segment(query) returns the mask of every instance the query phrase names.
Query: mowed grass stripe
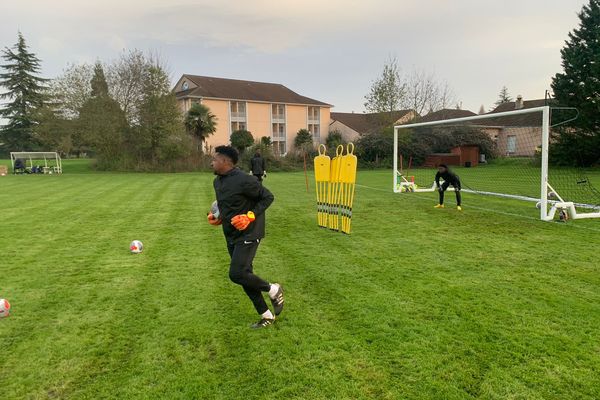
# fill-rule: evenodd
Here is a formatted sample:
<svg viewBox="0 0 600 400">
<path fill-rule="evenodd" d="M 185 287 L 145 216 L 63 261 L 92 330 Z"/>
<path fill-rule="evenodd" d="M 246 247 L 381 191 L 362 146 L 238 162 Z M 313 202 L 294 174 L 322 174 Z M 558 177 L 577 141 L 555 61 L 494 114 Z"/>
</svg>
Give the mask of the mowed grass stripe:
<svg viewBox="0 0 600 400">
<path fill-rule="evenodd" d="M 470 203 L 502 211 L 502 203 L 484 197 L 465 194 L 465 212 L 432 209 L 437 194 L 395 195 L 386 191 L 390 180 L 389 172 L 360 171 L 358 182 L 384 191 L 358 187 L 351 237 L 316 228 L 314 192 L 306 193 L 303 174 L 270 174 L 266 182 L 277 198 L 268 215 L 268 237 L 261 245 L 255 266 L 260 276 L 283 283 L 287 294 L 286 309 L 273 329 L 256 332 L 247 329 L 257 316 L 241 289 L 227 280 L 228 259 L 221 231 L 205 224 L 206 211 L 214 197 L 210 174 L 145 175 L 121 174 L 68 176 L 84 186 L 91 180 L 104 189 L 90 189 L 86 207 L 93 210 L 87 225 L 60 231 L 56 241 L 45 244 L 49 255 L 72 262 L 73 247 L 60 245 L 81 238 L 92 251 L 74 250 L 98 267 L 91 273 L 80 260 L 61 287 L 57 275 L 49 278 L 55 294 L 75 303 L 32 322 L 28 329 L 42 331 L 40 335 L 23 336 L 7 355 L 0 353 L 0 372 L 13 378 L 0 388 L 1 398 L 224 398 L 264 398 L 265 387 L 273 397 L 306 399 L 353 398 L 598 398 L 597 371 L 600 359 L 595 339 L 600 333 L 599 284 L 593 236 L 573 225 L 595 226 L 593 221 L 578 221 L 562 226 L 469 208 Z M 12 267 L 0 290 L 27 292 L 31 271 L 42 270 L 39 248 L 19 247 L 31 269 Z M 0 341 L 21 333 L 13 324 L 21 324 L 32 306 L 19 299 L 13 317 L 0 321 Z M 132 238 L 142 239 L 148 248 L 141 256 L 128 255 L 126 247 Z M 99 218 L 107 221 L 96 239 L 87 230 Z M 527 216 L 530 209 L 518 202 L 507 207 Z M 67 195 L 64 201 L 78 212 L 80 205 Z M 28 221 L 29 210 L 20 210 L 15 216 Z M 0 253 L 11 249 L 10 242 L 0 241 Z M 130 208 L 118 203 L 128 196 Z"/>
</svg>

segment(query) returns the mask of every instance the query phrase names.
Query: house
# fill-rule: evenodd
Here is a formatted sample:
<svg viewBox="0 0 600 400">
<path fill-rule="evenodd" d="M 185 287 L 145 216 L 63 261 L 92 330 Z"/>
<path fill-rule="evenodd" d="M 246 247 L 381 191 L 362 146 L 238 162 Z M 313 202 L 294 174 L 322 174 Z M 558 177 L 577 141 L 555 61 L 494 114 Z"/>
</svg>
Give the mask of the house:
<svg viewBox="0 0 600 400">
<path fill-rule="evenodd" d="M 496 142 L 498 152 L 499 156 L 533 157 L 541 144 L 542 136 L 542 113 L 531 113 L 481 120 L 481 126 Z M 493 116 L 493 114 L 498 113 L 531 108 L 541 107 L 548 105 L 546 99 L 540 99 L 524 101 L 522 96 L 517 96 L 516 101 L 503 103 L 485 115 Z"/>
<path fill-rule="evenodd" d="M 442 109 L 437 111 L 431 112 L 424 116 L 420 118 L 418 122 L 430 122 L 443 120 L 450 119 L 460 118 L 473 116 L 478 115 L 473 112 L 468 110 L 456 109 Z"/>
<path fill-rule="evenodd" d="M 362 135 L 370 133 L 388 124 L 392 125 L 407 123 L 415 118 L 416 114 L 413 110 L 401 110 L 390 113 L 351 113 L 331 112 L 331 120 L 329 124 L 329 131 L 337 131 L 341 133 L 344 140 L 348 142 L 355 141 Z"/>
<path fill-rule="evenodd" d="M 328 131 L 331 105 L 326 103 L 303 96 L 280 84 L 249 81 L 183 74 L 173 89 L 182 113 L 187 112 L 195 102 L 208 107 L 217 118 L 217 131 L 207 139 L 206 145 L 210 147 L 229 143 L 230 133 L 243 129 L 250 131 L 256 140 L 264 136 L 271 137 L 274 150 L 277 154 L 284 154 L 292 148 L 295 136 L 300 129 L 306 129 L 312 133 L 315 143 L 323 143 Z"/>
</svg>

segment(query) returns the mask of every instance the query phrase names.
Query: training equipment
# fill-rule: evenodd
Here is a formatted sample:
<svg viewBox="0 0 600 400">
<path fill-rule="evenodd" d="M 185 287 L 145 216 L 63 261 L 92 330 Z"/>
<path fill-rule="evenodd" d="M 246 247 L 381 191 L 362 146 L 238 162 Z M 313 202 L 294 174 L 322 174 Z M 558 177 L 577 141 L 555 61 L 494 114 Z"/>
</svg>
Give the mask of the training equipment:
<svg viewBox="0 0 600 400">
<path fill-rule="evenodd" d="M 317 219 L 319 227 L 328 227 L 329 203 L 329 191 L 331 167 L 331 159 L 326 153 L 326 149 L 325 145 L 321 144 L 318 151 L 319 155 L 314 158 L 314 166 L 316 186 L 317 204 Z"/>
<path fill-rule="evenodd" d="M 249 225 L 249 224 L 255 220 L 255 214 L 251 211 L 250 210 L 247 214 L 243 214 L 234 216 L 231 221 L 232 224 L 237 230 L 242 231 L 246 229 Z"/>
<path fill-rule="evenodd" d="M 326 148 L 322 143 L 319 147 L 319 154 L 314 160 L 317 201 L 317 219 L 319 227 L 325 227 L 348 234 L 351 232 L 352 210 L 354 198 L 356 181 L 357 159 L 354 153 L 355 146 L 350 142 L 346 149 L 346 155 L 344 155 L 344 146 L 340 145 L 336 148 L 336 155 L 332 160 L 326 154 Z"/>
<path fill-rule="evenodd" d="M 142 253 L 143 249 L 143 244 L 142 242 L 138 240 L 133 240 L 130 245 L 130 249 L 131 253 L 137 254 Z"/>
<path fill-rule="evenodd" d="M 0 299 L 0 318 L 3 318 L 9 316 L 11 306 L 7 299 Z"/>
<path fill-rule="evenodd" d="M 593 187 L 584 170 L 574 168 L 558 168 L 549 164 L 550 136 L 560 126 L 573 120 L 577 109 L 543 106 L 527 108 L 517 101 L 513 107 L 521 107 L 510 111 L 496 110 L 488 114 L 457 118 L 427 121 L 395 126 L 394 130 L 393 189 L 396 193 L 430 192 L 436 190 L 434 180 L 437 164 L 448 164 L 459 175 L 464 192 L 496 196 L 539 203 L 539 218 L 544 221 L 551 221 L 558 217 L 561 210 L 569 214 L 571 219 L 600 218 L 600 191 Z M 414 143 L 421 145 L 434 142 L 436 151 L 446 147 L 445 152 L 422 154 L 422 147 L 410 147 Z M 477 143 L 451 147 L 447 143 Z"/>
<path fill-rule="evenodd" d="M 38 164 L 41 168 L 41 172 L 45 174 L 54 174 L 52 173 L 61 174 L 62 172 L 62 161 L 60 155 L 56 152 L 11 152 L 10 156 L 13 173 L 18 173 L 15 169 L 15 163 L 17 159 L 22 159 L 25 163 L 25 169 L 30 172 L 35 169 L 37 169 Z M 40 163 L 35 163 L 34 161 L 40 161 Z M 43 165 L 40 164 L 43 159 Z"/>
</svg>

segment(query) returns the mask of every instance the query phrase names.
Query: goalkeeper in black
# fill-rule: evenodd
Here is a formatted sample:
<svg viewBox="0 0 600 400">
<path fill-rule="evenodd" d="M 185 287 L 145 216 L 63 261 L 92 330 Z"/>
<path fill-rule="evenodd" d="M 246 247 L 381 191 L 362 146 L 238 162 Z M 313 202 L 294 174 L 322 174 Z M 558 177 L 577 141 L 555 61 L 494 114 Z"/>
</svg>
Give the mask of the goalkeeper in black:
<svg viewBox="0 0 600 400">
<path fill-rule="evenodd" d="M 440 164 L 438 167 L 438 171 L 435 176 L 435 182 L 439 195 L 439 202 L 434 208 L 444 208 L 444 195 L 449 186 L 452 185 L 454 188 L 456 196 L 457 208 L 460 212 L 462 210 L 461 203 L 461 183 L 459 177 L 453 172 L 444 164 Z M 443 184 L 440 185 L 440 177 L 443 181 Z"/>
<path fill-rule="evenodd" d="M 252 325 L 253 328 L 262 328 L 273 323 L 276 315 L 280 315 L 284 304 L 283 291 L 280 284 L 271 284 L 256 275 L 253 270 L 253 261 L 260 243 L 265 236 L 265 212 L 274 200 L 272 193 L 258 182 L 255 178 L 244 173 L 236 166 L 239 156 L 237 151 L 231 146 L 217 146 L 212 161 L 212 167 L 216 176 L 213 184 L 218 204 L 219 212 L 218 217 L 209 212 L 208 221 L 211 225 L 222 225 L 230 258 L 229 276 L 232 281 L 242 287 L 252 302 L 256 310 L 261 316 L 260 321 Z M 274 310 L 271 312 L 263 297 L 265 291 L 271 300 Z"/>
</svg>

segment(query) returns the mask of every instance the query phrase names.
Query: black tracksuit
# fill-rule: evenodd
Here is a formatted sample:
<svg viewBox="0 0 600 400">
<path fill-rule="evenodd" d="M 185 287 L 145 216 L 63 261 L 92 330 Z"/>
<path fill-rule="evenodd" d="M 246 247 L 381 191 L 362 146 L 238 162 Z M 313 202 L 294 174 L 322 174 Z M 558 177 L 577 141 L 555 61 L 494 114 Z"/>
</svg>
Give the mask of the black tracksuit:
<svg viewBox="0 0 600 400">
<path fill-rule="evenodd" d="M 266 163 L 264 157 L 263 159 L 260 155 L 256 156 L 256 154 L 250 161 L 250 168 L 252 172 L 253 175 L 260 181 L 262 181 L 264 173 L 266 169 Z"/>
<path fill-rule="evenodd" d="M 456 196 L 457 206 L 461 206 L 461 192 L 460 194 L 461 187 L 461 183 L 459 177 L 454 173 L 447 168 L 446 171 L 442 173 L 438 171 L 435 176 L 435 182 L 439 192 L 439 204 L 444 204 L 444 193 L 448 188 L 451 184 L 454 187 Z M 444 180 L 444 183 L 440 186 L 440 178 Z"/>
<path fill-rule="evenodd" d="M 267 306 L 261 292 L 269 291 L 270 284 L 253 273 L 253 267 L 252 263 L 261 239 L 265 237 L 265 212 L 275 198 L 270 191 L 262 186 L 255 178 L 243 172 L 236 167 L 226 174 L 216 177 L 213 184 L 219 208 L 223 230 L 231 260 L 229 276 L 232 281 L 242 286 L 244 290 L 253 303 L 258 313 L 261 314 L 268 310 Z M 243 231 L 239 231 L 231 224 L 231 220 L 235 215 L 245 214 L 250 211 L 254 212 L 256 219 Z"/>
</svg>

